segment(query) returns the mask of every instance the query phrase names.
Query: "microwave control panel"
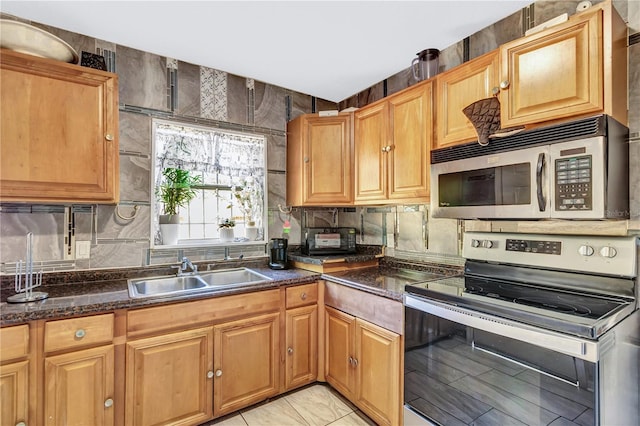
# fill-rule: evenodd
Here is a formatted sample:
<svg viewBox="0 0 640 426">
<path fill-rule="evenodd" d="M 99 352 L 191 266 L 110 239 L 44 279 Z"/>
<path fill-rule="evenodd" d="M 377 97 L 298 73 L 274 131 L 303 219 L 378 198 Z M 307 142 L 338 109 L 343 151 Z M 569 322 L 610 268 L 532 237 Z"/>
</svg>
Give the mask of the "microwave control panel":
<svg viewBox="0 0 640 426">
<path fill-rule="evenodd" d="M 593 209 L 592 194 L 592 178 L 593 174 L 592 165 L 592 155 L 584 155 L 559 159 L 555 160 L 555 209 L 558 211 L 571 211 L 573 210 L 584 211 Z"/>
</svg>

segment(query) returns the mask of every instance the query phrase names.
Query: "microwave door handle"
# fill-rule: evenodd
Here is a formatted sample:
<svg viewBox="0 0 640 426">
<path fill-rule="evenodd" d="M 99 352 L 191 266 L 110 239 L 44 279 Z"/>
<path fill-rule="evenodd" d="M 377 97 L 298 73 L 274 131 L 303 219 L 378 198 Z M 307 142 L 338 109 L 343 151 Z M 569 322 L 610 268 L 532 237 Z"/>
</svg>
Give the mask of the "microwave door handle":
<svg viewBox="0 0 640 426">
<path fill-rule="evenodd" d="M 546 210 L 546 202 L 544 198 L 543 191 L 542 179 L 542 175 L 545 163 L 545 153 L 539 153 L 536 169 L 536 177 L 537 193 L 537 197 L 539 209 L 542 212 Z"/>
</svg>

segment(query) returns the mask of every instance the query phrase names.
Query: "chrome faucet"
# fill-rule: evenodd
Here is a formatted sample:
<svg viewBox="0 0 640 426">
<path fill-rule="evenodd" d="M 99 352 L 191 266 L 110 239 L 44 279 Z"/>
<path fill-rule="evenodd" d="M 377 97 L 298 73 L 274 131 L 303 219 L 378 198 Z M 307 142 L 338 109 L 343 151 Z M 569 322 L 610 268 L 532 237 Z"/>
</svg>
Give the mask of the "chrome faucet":
<svg viewBox="0 0 640 426">
<path fill-rule="evenodd" d="M 180 265 L 176 266 L 173 267 L 178 269 L 178 273 L 177 271 L 177 276 L 181 276 L 185 274 L 185 272 L 188 267 L 191 271 L 191 274 L 197 274 L 198 270 L 198 269 L 197 265 L 194 265 L 187 257 L 183 257 Z"/>
</svg>

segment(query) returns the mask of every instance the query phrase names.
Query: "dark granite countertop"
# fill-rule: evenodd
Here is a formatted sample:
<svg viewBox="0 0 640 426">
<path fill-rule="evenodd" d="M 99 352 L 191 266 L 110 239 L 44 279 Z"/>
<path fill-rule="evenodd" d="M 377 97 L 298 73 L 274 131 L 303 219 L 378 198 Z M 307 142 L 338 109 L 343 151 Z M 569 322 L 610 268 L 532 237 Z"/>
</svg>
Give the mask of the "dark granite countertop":
<svg viewBox="0 0 640 426">
<path fill-rule="evenodd" d="M 459 275 L 463 271 L 459 268 L 445 265 L 412 263 L 390 258 L 382 258 L 379 266 L 323 274 L 322 278 L 328 281 L 334 282 L 398 301 L 402 301 L 406 284 L 436 280 L 447 276 Z"/>
<path fill-rule="evenodd" d="M 296 261 L 302 263 L 319 265 L 323 265 L 324 263 L 337 262 L 355 263 L 371 261 L 383 257 L 384 255 L 382 246 L 357 245 L 357 252 L 353 254 L 323 255 L 306 255 L 301 252 L 299 248 L 288 252 L 288 259 L 291 261 Z"/>
<path fill-rule="evenodd" d="M 379 266 L 345 271 L 322 275 L 318 273 L 300 269 L 272 270 L 267 267 L 264 261 L 258 261 L 216 265 L 212 269 L 246 266 L 273 279 L 245 287 L 166 297 L 129 298 L 127 278 L 138 278 L 142 276 L 154 276 L 169 275 L 170 268 L 121 271 L 121 270 L 104 271 L 71 272 L 57 275 L 43 284 L 38 290 L 49 293 L 49 298 L 41 301 L 21 304 L 6 303 L 6 298 L 15 292 L 7 285 L 9 277 L 4 276 L 0 306 L 0 326 L 14 325 L 42 319 L 55 319 L 109 312 L 119 309 L 127 309 L 144 307 L 245 293 L 313 282 L 321 278 L 401 302 L 405 284 L 436 279 L 445 276 L 457 275 L 461 272 L 459 268 L 434 264 L 419 264 L 400 261 L 396 259 L 382 257 Z"/>
<path fill-rule="evenodd" d="M 36 290 L 46 292 L 50 295 L 46 300 L 28 303 L 6 303 L 7 295 L 3 294 L 0 304 L 0 326 L 13 325 L 41 319 L 58 319 L 75 316 L 93 314 L 113 311 L 119 309 L 126 309 L 144 307 L 245 293 L 291 285 L 296 285 L 314 282 L 321 276 L 317 273 L 300 269 L 278 270 L 272 270 L 267 267 L 260 267 L 251 266 L 252 269 L 273 279 L 273 281 L 266 281 L 245 287 L 165 297 L 129 298 L 127 278 L 120 278 L 88 282 L 60 283 L 42 286 Z M 4 291 L 3 293 L 13 294 L 14 292 Z"/>
</svg>

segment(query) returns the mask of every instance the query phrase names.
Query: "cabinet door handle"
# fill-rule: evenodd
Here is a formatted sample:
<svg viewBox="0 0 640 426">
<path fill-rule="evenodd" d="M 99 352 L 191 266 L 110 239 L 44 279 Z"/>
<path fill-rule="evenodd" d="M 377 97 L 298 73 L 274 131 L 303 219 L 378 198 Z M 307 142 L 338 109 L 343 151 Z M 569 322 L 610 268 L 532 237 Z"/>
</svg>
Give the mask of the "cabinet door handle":
<svg viewBox="0 0 640 426">
<path fill-rule="evenodd" d="M 83 339 L 81 338 L 85 337 L 86 333 L 84 329 L 77 329 L 75 333 L 75 337 L 78 339 Z"/>
<path fill-rule="evenodd" d="M 21 421 L 17 423 L 16 422 L 16 426 L 26 426 L 26 423 L 22 421 Z"/>
<path fill-rule="evenodd" d="M 357 367 L 358 366 L 358 362 L 357 358 L 353 358 L 353 363 L 354 367 Z"/>
<path fill-rule="evenodd" d="M 504 81 L 500 82 L 500 89 L 507 89 L 510 85 L 510 84 L 509 80 L 502 80 Z"/>
<path fill-rule="evenodd" d="M 222 370 L 218 369 L 215 373 L 216 377 L 221 377 L 222 375 Z"/>
<path fill-rule="evenodd" d="M 109 141 L 113 141 L 114 139 L 113 135 L 109 134 L 106 134 L 105 137 L 106 140 Z"/>
<path fill-rule="evenodd" d="M 350 365 L 354 366 L 353 365 L 354 359 L 350 356 L 348 360 Z"/>
<path fill-rule="evenodd" d="M 496 96 L 500 92 L 500 88 L 496 86 L 497 87 L 493 87 L 491 93 L 492 91 L 492 95 Z"/>
<path fill-rule="evenodd" d="M 105 400 L 104 405 L 107 409 L 108 408 L 112 407 L 114 402 L 113 399 L 109 398 Z"/>
<path fill-rule="evenodd" d="M 212 378 L 214 377 L 214 372 L 212 371 L 208 371 L 207 374 L 207 378 L 211 379 Z"/>
<path fill-rule="evenodd" d="M 288 354 L 291 354 L 289 355 L 293 354 L 294 351 L 293 348 L 289 347 L 287 350 Z"/>
<path fill-rule="evenodd" d="M 388 146 L 385 147 L 385 152 L 388 152 L 386 153 L 390 152 L 392 147 L 388 145 Z"/>
<path fill-rule="evenodd" d="M 309 157 L 304 157 L 304 163 L 309 163 Z"/>
<path fill-rule="evenodd" d="M 306 293 L 302 293 L 300 296 L 301 300 L 306 300 L 307 296 Z"/>
</svg>

